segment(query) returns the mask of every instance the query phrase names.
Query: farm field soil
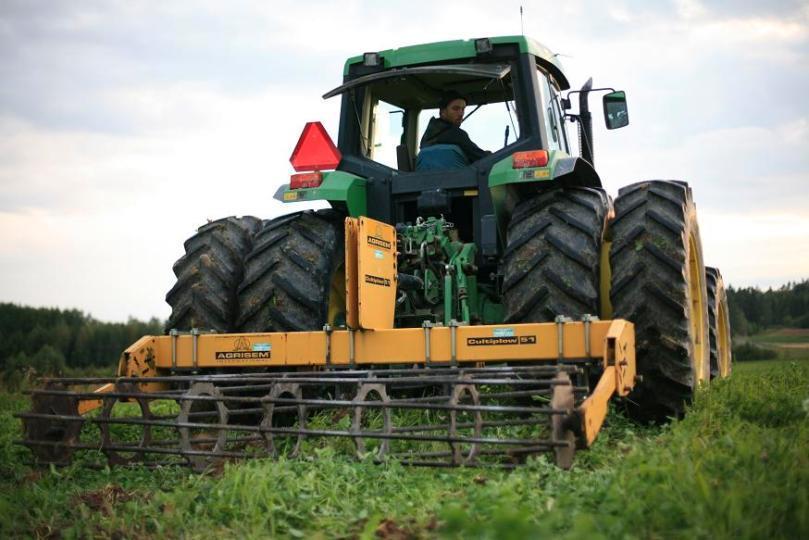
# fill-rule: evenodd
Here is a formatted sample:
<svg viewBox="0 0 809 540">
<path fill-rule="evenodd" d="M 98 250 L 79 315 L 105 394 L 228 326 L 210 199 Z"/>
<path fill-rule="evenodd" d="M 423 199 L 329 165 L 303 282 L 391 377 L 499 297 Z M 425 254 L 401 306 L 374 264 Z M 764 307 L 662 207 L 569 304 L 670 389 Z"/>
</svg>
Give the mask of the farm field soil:
<svg viewBox="0 0 809 540">
<path fill-rule="evenodd" d="M 688 416 L 665 427 L 640 427 L 614 411 L 593 450 L 577 453 L 575 468 L 565 473 L 542 457 L 513 472 L 473 469 L 443 470 L 406 468 L 394 463 L 382 465 L 350 461 L 326 447 L 311 461 L 257 461 L 227 465 L 210 475 L 196 475 L 183 468 L 92 470 L 75 465 L 64 469 L 40 470 L 27 467 L 28 451 L 10 442 L 20 437 L 20 424 L 11 414 L 27 408 L 26 398 L 18 394 L 0 393 L 0 537 L 125 538 L 178 537 L 267 538 L 532 538 L 548 536 L 576 538 L 809 538 L 809 367 L 809 360 L 737 363 L 732 379 L 717 381 L 700 391 Z"/>
</svg>

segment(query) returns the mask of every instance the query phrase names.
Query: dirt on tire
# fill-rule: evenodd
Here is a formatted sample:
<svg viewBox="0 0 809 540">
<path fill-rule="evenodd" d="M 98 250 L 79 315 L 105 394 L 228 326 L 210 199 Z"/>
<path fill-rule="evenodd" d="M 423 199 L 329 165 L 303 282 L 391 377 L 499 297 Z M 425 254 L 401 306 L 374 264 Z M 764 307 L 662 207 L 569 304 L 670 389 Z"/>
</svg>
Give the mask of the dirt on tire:
<svg viewBox="0 0 809 540">
<path fill-rule="evenodd" d="M 338 269 L 342 267 L 344 248 L 344 215 L 333 210 L 304 211 L 265 222 L 253 239 L 253 250 L 246 256 L 244 278 L 238 289 L 239 316 L 237 326 L 239 332 L 300 331 L 321 329 L 327 320 L 332 282 Z"/>
<path fill-rule="evenodd" d="M 610 292 L 614 317 L 629 320 L 635 324 L 637 368 L 642 380 L 630 396 L 630 412 L 639 419 L 662 421 L 671 416 L 681 416 L 699 381 L 709 378 L 707 299 L 696 211 L 690 188 L 681 181 L 645 181 L 622 188 L 615 202 L 615 217 L 611 225 L 612 243 L 610 253 L 612 275 Z"/>
<path fill-rule="evenodd" d="M 504 258 L 504 278 L 503 287 L 506 322 L 552 322 L 558 314 L 579 319 L 584 314 L 598 315 L 600 296 L 600 253 L 606 221 L 610 208 L 609 198 L 603 190 L 583 187 L 570 187 L 540 193 L 517 206 L 510 221 Z"/>
<path fill-rule="evenodd" d="M 242 280 L 244 259 L 252 248 L 251 237 L 261 226 L 261 220 L 251 216 L 240 217 L 229 217 L 210 222 L 198 229 L 197 233 L 184 243 L 185 253 L 172 267 L 178 280 L 166 296 L 166 300 L 173 308 L 166 324 L 167 331 L 173 329 L 187 331 L 194 328 L 224 332 L 233 331 L 238 307 L 236 296 L 237 287 Z"/>
</svg>

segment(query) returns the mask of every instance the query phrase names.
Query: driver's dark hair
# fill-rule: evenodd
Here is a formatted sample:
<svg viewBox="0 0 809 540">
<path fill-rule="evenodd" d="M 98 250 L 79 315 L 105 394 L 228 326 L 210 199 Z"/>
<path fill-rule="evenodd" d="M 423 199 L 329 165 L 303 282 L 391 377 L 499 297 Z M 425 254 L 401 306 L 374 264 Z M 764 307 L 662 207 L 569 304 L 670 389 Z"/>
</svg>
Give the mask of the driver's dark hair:
<svg viewBox="0 0 809 540">
<path fill-rule="evenodd" d="M 461 99 L 468 104 L 468 100 L 465 96 L 454 90 L 447 90 L 442 93 L 439 103 L 439 109 L 446 109 L 451 102 L 457 99 Z"/>
</svg>

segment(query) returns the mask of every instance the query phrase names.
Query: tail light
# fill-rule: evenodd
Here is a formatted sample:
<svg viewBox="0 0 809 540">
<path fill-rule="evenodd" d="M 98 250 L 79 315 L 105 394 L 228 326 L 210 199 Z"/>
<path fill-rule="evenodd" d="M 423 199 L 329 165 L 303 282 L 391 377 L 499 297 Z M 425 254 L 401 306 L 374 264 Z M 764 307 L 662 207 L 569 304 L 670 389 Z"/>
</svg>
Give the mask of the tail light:
<svg viewBox="0 0 809 540">
<path fill-rule="evenodd" d="M 549 153 L 545 150 L 535 150 L 531 151 L 517 152 L 513 154 L 513 163 L 512 168 L 517 169 L 537 167 L 543 167 L 547 166 L 549 159 Z"/>
<path fill-rule="evenodd" d="M 311 188 L 320 186 L 322 182 L 323 178 L 322 174 L 319 172 L 311 172 L 309 173 L 300 173 L 291 175 L 290 182 L 290 189 Z"/>
</svg>

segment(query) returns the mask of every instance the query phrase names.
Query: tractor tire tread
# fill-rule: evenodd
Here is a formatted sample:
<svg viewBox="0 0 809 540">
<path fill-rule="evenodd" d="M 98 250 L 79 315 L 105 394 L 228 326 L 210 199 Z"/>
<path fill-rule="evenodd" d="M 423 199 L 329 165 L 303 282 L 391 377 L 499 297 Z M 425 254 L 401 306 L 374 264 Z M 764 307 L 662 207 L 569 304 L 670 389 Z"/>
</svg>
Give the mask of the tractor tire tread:
<svg viewBox="0 0 809 540">
<path fill-rule="evenodd" d="M 627 319 L 635 324 L 637 369 L 643 379 L 630 396 L 630 414 L 642 420 L 664 421 L 668 417 L 681 415 L 696 386 L 693 353 L 690 303 L 689 238 L 696 238 L 696 249 L 700 250 L 696 212 L 687 183 L 653 180 L 636 183 L 621 189 L 615 203 L 616 218 L 611 223 L 612 242 L 610 256 L 612 277 L 610 292 L 614 318 Z M 707 332 L 700 330 L 707 340 Z"/>
<path fill-rule="evenodd" d="M 565 187 L 540 193 L 518 205 L 514 211 L 508 229 L 507 244 L 503 259 L 503 287 L 505 319 L 508 323 L 553 321 L 558 315 L 578 318 L 586 314 L 597 315 L 599 311 L 600 253 L 606 219 L 610 209 L 610 200 L 602 189 L 579 187 Z"/>
<path fill-rule="evenodd" d="M 344 243 L 343 236 L 343 214 L 327 208 L 327 210 L 306 211 L 264 222 L 263 228 L 256 233 L 254 240 L 255 249 L 246 258 L 244 278 L 237 291 L 239 314 L 236 327 L 241 332 L 300 331 L 321 329 L 326 321 L 331 281 L 335 268 L 343 262 Z"/>
<path fill-rule="evenodd" d="M 244 259 L 252 247 L 251 237 L 261 225 L 261 220 L 253 216 L 235 217 L 231 216 L 210 222 L 200 227 L 194 235 L 184 242 L 185 254 L 172 265 L 177 281 L 165 297 L 173 309 L 166 323 L 166 330 L 174 329 L 187 332 L 193 328 L 206 329 L 222 332 L 232 331 L 237 311 L 236 290 L 242 278 Z"/>
</svg>

